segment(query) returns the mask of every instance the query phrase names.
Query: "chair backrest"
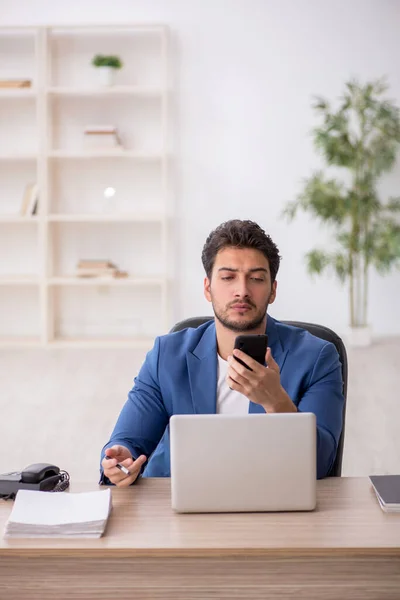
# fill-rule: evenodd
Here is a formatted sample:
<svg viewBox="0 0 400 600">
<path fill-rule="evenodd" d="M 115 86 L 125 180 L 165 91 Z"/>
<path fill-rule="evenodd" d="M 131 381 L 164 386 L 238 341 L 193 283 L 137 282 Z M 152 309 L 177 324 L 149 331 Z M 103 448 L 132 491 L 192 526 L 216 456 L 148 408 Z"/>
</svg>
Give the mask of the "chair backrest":
<svg viewBox="0 0 400 600">
<path fill-rule="evenodd" d="M 342 339 L 332 330 L 324 326 L 312 323 L 293 321 L 281 321 L 282 323 L 304 329 L 308 331 L 315 336 L 330 342 L 334 344 L 337 350 L 341 364 L 342 369 L 343 389 L 344 402 L 342 430 L 334 463 L 328 476 L 341 476 L 344 443 L 347 396 L 348 363 L 346 350 Z M 171 329 L 171 333 L 190 327 L 195 328 L 213 319 L 210 315 L 206 317 L 194 317 L 183 320 L 179 322 Z"/>
</svg>

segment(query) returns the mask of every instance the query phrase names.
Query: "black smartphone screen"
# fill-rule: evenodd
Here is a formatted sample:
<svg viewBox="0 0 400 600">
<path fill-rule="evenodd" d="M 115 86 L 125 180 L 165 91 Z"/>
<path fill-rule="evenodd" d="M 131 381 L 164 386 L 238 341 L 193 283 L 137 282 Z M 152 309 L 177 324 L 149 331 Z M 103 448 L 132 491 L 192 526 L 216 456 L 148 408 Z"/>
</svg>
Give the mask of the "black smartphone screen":
<svg viewBox="0 0 400 600">
<path fill-rule="evenodd" d="M 265 357 L 268 345 L 268 336 L 265 334 L 250 334 L 246 335 L 245 334 L 236 336 L 234 348 L 240 350 L 255 360 L 263 366 L 265 363 Z M 235 358 L 238 362 L 250 370 L 252 370 L 241 360 L 236 357 Z"/>
</svg>

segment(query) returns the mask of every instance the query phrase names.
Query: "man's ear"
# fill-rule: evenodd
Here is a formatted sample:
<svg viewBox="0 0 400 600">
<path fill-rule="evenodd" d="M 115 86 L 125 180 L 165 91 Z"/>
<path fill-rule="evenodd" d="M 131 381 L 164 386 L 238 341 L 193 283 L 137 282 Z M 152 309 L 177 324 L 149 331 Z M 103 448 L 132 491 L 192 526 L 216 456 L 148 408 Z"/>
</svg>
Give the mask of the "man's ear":
<svg viewBox="0 0 400 600">
<path fill-rule="evenodd" d="M 204 282 L 204 295 L 208 302 L 211 302 L 211 292 L 210 288 L 211 286 L 211 282 L 208 277 L 205 277 Z"/>
<path fill-rule="evenodd" d="M 272 288 L 268 303 L 271 304 L 273 304 L 276 298 L 277 292 L 277 282 L 276 279 L 272 285 Z"/>
</svg>

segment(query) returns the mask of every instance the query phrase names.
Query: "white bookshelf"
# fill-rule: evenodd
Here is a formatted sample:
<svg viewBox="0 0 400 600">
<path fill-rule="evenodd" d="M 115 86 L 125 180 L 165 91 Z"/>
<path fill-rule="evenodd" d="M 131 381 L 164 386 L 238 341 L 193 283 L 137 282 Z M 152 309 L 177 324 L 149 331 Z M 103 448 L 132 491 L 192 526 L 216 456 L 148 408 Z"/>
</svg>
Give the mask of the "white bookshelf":
<svg viewBox="0 0 400 600">
<path fill-rule="evenodd" d="M 110 347 L 150 349 L 155 336 L 169 330 L 171 323 L 170 273 L 168 260 L 171 253 L 169 167 L 169 123 L 168 31 L 163 25 L 124 25 L 108 27 L 52 27 L 0 28 L 0 78 L 23 78 L 32 80 L 31 88 L 0 89 L 0 269 L 0 347 L 33 347 L 37 346 L 83 348 Z M 94 124 L 115 125 L 122 136 L 123 149 L 86 149 L 84 142 L 83 128 Z M 80 259 L 107 259 L 129 274 L 125 277 L 77 278 L 75 268 Z M 124 63 L 114 86 L 100 87 L 91 59 L 98 53 L 119 55 Z M 21 206 L 25 185 L 37 181 L 39 188 L 38 210 L 34 216 L 21 216 Z"/>
</svg>

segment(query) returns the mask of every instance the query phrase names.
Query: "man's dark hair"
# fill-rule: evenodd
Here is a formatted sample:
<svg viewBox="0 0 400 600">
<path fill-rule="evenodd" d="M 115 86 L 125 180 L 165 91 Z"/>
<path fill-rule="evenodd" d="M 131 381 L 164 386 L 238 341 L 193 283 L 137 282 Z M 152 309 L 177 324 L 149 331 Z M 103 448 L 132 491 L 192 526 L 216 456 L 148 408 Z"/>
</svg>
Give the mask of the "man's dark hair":
<svg viewBox="0 0 400 600">
<path fill-rule="evenodd" d="M 241 220 L 235 219 L 223 223 L 210 233 L 204 245 L 202 253 L 202 262 L 207 276 L 210 280 L 217 253 L 225 247 L 250 248 L 258 250 L 264 254 L 268 261 L 271 275 L 271 284 L 275 281 L 279 268 L 281 258 L 278 248 L 269 235 L 255 222 L 248 220 Z"/>
</svg>

